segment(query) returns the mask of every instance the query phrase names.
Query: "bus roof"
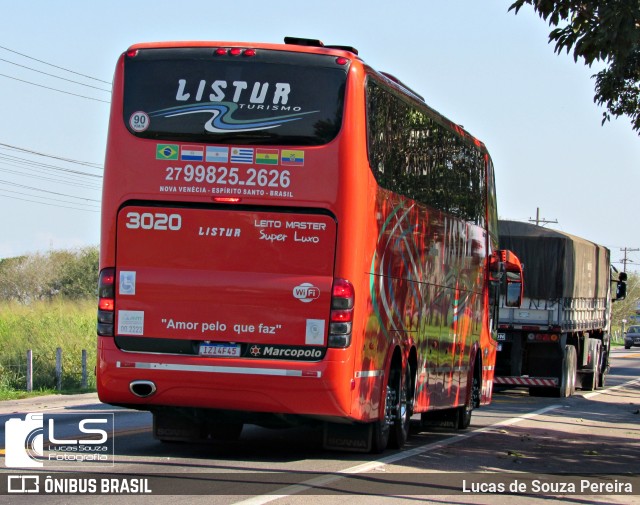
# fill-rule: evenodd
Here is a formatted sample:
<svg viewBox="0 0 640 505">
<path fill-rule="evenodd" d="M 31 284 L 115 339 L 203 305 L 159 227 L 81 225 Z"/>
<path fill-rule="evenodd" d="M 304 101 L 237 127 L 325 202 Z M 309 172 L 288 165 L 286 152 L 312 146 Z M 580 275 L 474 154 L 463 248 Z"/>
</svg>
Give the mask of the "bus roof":
<svg viewBox="0 0 640 505">
<path fill-rule="evenodd" d="M 133 51 L 140 49 L 169 48 L 202 47 L 232 47 L 253 48 L 257 47 L 267 49 L 285 51 L 291 51 L 294 45 L 297 52 L 332 55 L 352 58 L 358 55 L 358 51 L 354 48 L 350 46 L 340 45 L 324 45 L 320 40 L 289 37 L 285 37 L 285 43 L 269 43 L 247 42 L 225 41 L 171 41 L 140 43 L 132 45 L 128 50 Z"/>
</svg>

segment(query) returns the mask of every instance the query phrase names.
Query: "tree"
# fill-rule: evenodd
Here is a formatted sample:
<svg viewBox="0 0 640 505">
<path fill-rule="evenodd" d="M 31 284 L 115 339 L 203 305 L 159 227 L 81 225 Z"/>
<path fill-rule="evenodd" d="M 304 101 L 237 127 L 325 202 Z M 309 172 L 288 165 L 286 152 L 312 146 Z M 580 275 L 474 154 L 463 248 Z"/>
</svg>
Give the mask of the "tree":
<svg viewBox="0 0 640 505">
<path fill-rule="evenodd" d="M 628 277 L 627 286 L 627 294 L 625 300 L 616 301 L 612 306 L 612 325 L 618 327 L 622 327 L 622 321 L 623 319 L 627 320 L 627 327 L 631 321 L 632 316 L 636 315 L 637 304 L 640 300 L 640 275 L 637 273 L 630 273 Z"/>
<path fill-rule="evenodd" d="M 35 301 L 61 298 L 74 300 L 85 299 L 91 299 L 97 296 L 96 290 L 98 279 L 98 263 L 99 255 L 97 247 L 88 247 L 78 250 L 72 250 L 50 251 L 45 254 L 35 254 L 0 260 L 0 301 L 9 301 L 13 300 L 23 304 L 29 304 Z"/>
<path fill-rule="evenodd" d="M 640 135 L 640 0 L 517 0 L 508 8 L 517 14 L 524 4 L 532 5 L 535 11 L 554 28 L 549 35 L 549 42 L 555 42 L 555 53 L 565 50 L 569 53 L 573 49 L 574 60 L 583 59 L 588 66 L 599 60 L 607 66 L 594 76 L 596 80 L 594 102 L 607 108 L 603 115 L 602 124 L 610 120 L 611 115 L 618 117 L 626 114 L 631 120 L 632 126 Z"/>
</svg>

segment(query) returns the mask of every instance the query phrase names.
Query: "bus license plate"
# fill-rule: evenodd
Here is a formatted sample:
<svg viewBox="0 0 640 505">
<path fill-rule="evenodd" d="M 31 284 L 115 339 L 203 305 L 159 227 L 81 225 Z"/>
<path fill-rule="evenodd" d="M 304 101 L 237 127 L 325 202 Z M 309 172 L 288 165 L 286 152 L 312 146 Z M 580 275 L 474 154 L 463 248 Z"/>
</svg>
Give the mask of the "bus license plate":
<svg viewBox="0 0 640 505">
<path fill-rule="evenodd" d="M 200 356 L 236 357 L 240 357 L 240 345 L 236 344 L 200 344 L 199 351 Z"/>
</svg>

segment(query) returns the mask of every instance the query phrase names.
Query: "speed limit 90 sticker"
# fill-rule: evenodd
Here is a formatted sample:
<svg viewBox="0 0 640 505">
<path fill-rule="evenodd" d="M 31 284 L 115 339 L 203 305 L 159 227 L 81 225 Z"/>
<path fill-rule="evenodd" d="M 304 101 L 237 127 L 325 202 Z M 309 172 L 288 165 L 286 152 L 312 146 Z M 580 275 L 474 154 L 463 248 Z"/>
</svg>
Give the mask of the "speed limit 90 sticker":
<svg viewBox="0 0 640 505">
<path fill-rule="evenodd" d="M 129 125 L 132 130 L 136 132 L 142 132 L 149 128 L 150 123 L 150 119 L 147 113 L 140 111 L 135 111 L 131 116 L 129 120 Z"/>
</svg>

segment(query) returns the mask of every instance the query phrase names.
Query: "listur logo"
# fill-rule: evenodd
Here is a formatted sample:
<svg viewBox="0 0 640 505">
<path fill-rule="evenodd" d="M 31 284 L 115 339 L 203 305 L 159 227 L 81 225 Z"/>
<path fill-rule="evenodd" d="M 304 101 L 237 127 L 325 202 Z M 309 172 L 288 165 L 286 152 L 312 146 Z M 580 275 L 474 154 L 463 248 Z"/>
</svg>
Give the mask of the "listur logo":
<svg viewBox="0 0 640 505">
<path fill-rule="evenodd" d="M 308 303 L 320 297 L 320 290 L 312 284 L 308 283 L 303 283 L 293 288 L 293 296 L 297 299 L 304 303 Z"/>
</svg>

